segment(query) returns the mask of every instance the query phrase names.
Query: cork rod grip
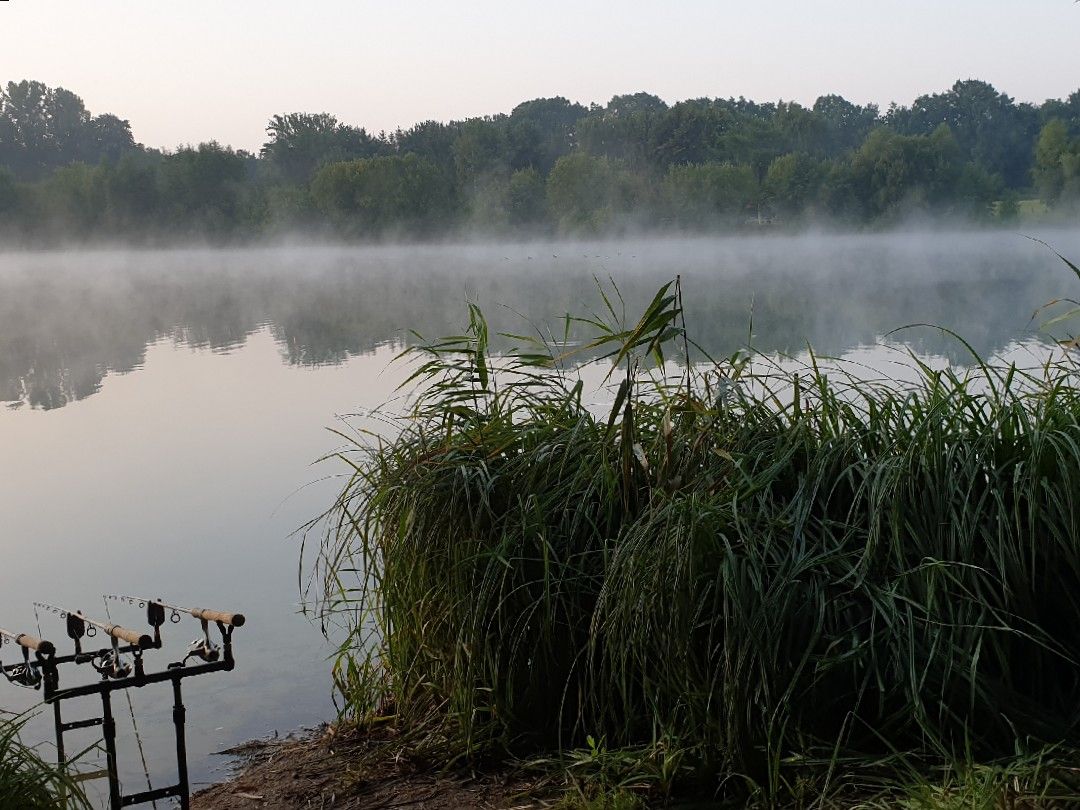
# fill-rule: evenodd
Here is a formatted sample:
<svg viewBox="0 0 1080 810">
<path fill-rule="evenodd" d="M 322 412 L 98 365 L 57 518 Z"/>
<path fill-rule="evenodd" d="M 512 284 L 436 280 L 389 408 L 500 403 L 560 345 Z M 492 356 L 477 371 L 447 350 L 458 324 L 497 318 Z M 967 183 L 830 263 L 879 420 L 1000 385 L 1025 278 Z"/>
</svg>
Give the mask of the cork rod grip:
<svg viewBox="0 0 1080 810">
<path fill-rule="evenodd" d="M 28 634 L 20 634 L 15 637 L 16 643 L 25 648 L 43 655 L 55 655 L 55 646 L 50 642 Z"/>
<path fill-rule="evenodd" d="M 227 626 L 238 627 L 243 626 L 246 620 L 243 614 L 237 613 L 229 613 L 199 608 L 192 608 L 190 612 L 196 618 L 208 621 L 219 622 Z"/>
<path fill-rule="evenodd" d="M 104 628 L 105 632 L 112 637 L 126 642 L 131 645 L 143 648 L 151 647 L 154 643 L 152 638 L 148 635 L 139 633 L 117 625 L 106 625 Z"/>
</svg>

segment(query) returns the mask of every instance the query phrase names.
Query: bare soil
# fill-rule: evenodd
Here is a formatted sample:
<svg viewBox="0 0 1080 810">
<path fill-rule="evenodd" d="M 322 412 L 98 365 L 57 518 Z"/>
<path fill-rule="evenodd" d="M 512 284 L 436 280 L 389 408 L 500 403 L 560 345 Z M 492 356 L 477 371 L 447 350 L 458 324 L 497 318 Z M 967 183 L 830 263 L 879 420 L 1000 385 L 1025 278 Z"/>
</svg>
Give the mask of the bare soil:
<svg viewBox="0 0 1080 810">
<path fill-rule="evenodd" d="M 251 742 L 222 753 L 236 756 L 243 764 L 231 780 L 199 791 L 192 797 L 192 810 L 286 810 L 314 808 L 385 810 L 400 808 L 407 810 L 527 810 L 550 806 L 549 792 L 519 775 L 503 772 L 449 771 L 403 756 L 401 746 L 394 745 L 394 731 L 388 728 L 375 731 L 326 727 L 300 739 Z"/>
</svg>

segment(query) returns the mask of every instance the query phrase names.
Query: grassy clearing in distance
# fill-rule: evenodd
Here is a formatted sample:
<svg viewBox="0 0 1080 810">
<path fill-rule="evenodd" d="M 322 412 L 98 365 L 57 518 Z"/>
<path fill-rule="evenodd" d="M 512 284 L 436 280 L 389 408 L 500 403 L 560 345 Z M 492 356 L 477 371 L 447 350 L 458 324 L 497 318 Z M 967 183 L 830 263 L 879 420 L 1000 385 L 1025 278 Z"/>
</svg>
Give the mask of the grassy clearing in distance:
<svg viewBox="0 0 1080 810">
<path fill-rule="evenodd" d="M 913 360 L 917 382 L 865 379 L 812 363 L 795 371 L 740 354 L 720 363 L 682 363 L 675 377 L 664 376 L 666 354 L 691 352 L 677 281 L 661 289 L 638 323 L 624 324 L 617 298 L 604 296 L 605 315 L 582 320 L 596 335 L 588 348 L 608 351 L 621 379 L 611 412 L 598 415 L 583 402 L 581 383 L 551 346 L 522 338 L 516 353 L 490 357 L 486 322 L 473 306 L 467 333 L 418 348 L 420 393 L 395 439 L 353 436 L 353 448 L 340 454 L 352 473 L 330 515 L 331 529 L 321 552 L 326 611 L 345 618 L 350 630 L 334 671 L 350 718 L 393 717 L 413 744 L 440 757 L 517 757 L 556 767 L 613 795 L 690 791 L 742 804 L 823 806 L 858 796 L 865 806 L 985 806 L 1076 799 L 1080 786 L 1068 764 L 1080 733 L 1080 399 L 1075 358 L 1065 353 L 1035 371 L 973 362 L 970 371 L 934 370 Z"/>
</svg>

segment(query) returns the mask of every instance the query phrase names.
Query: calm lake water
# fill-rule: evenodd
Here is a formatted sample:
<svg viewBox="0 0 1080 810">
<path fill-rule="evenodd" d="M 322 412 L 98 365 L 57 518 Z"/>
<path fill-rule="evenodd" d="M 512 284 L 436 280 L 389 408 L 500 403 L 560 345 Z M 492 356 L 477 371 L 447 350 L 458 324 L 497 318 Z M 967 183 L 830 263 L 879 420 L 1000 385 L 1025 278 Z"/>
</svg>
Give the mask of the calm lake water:
<svg viewBox="0 0 1080 810">
<path fill-rule="evenodd" d="M 666 281 L 682 273 L 691 330 L 709 351 L 720 356 L 746 343 L 753 322 L 753 345 L 767 352 L 800 353 L 809 342 L 819 352 L 871 363 L 892 363 L 900 346 L 937 362 L 968 363 L 966 350 L 938 329 L 914 328 L 883 338 L 891 330 L 913 323 L 940 324 L 959 332 L 980 354 L 1039 357 L 1047 345 L 1031 315 L 1055 296 L 1080 297 L 1080 283 L 1048 249 L 1016 234 L 905 234 L 877 235 L 360 248 L 294 247 L 272 249 L 0 253 L 0 544 L 0 625 L 17 632 L 38 630 L 32 601 L 43 600 L 103 616 L 102 593 L 128 593 L 246 613 L 250 623 L 235 634 L 237 670 L 187 680 L 189 762 L 195 783 L 218 779 L 225 762 L 213 753 L 250 738 L 297 729 L 334 716 L 326 641 L 300 610 L 299 527 L 328 507 L 339 485 L 334 462 L 313 463 L 340 443 L 326 428 L 392 397 L 404 370 L 390 363 L 412 328 L 430 337 L 462 331 L 466 300 L 480 301 L 495 327 L 517 332 L 553 324 L 560 332 L 563 313 L 599 310 L 595 279 L 615 279 L 632 314 Z M 143 748 L 156 787 L 175 779 L 169 689 L 150 687 L 131 691 Z M 115 701 L 125 791 L 147 788 L 126 700 Z M 168 648 L 146 654 L 151 670 L 178 659 L 199 628 L 189 620 L 165 627 Z M 17 712 L 35 705 L 41 694 L 0 683 L 0 707 Z M 1064 254 L 1080 258 L 1080 232 L 1039 234 Z M 40 631 L 67 651 L 61 620 L 42 613 Z M 141 627 L 143 612 L 111 603 L 113 620 Z M 51 741 L 51 723 L 37 718 L 25 735 L 35 741 Z M 68 717 L 95 715 L 101 707 L 92 699 Z M 11 664 L 17 655 L 4 646 L 0 659 Z"/>
</svg>

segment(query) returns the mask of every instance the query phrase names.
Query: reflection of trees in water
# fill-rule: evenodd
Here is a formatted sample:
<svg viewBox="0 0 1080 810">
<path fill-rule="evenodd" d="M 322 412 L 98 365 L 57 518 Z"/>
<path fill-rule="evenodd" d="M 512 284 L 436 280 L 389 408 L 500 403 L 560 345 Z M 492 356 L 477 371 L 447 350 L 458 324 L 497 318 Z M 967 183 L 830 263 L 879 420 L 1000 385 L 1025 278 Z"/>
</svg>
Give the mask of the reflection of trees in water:
<svg viewBox="0 0 1080 810">
<path fill-rule="evenodd" d="M 147 345 L 163 338 L 196 348 L 225 350 L 242 344 L 251 333 L 268 325 L 287 363 L 305 365 L 335 364 L 390 341 L 407 339 L 410 328 L 430 337 L 461 330 L 465 300 L 480 301 L 494 331 L 526 332 L 546 324 L 561 336 L 563 313 L 585 313 L 600 305 L 594 278 L 616 277 L 629 317 L 638 312 L 662 282 L 682 273 L 691 330 L 713 355 L 723 355 L 746 343 L 753 301 L 754 344 L 760 350 L 798 352 L 809 342 L 822 354 L 840 354 L 910 322 L 930 322 L 953 328 L 985 356 L 1000 350 L 1023 330 L 1034 307 L 1067 290 L 1069 280 L 1050 255 L 1026 242 L 998 235 L 957 239 L 900 237 L 709 242 L 448 248 L 145 253 L 74 256 L 10 256 L 0 260 L 0 400 L 50 409 L 97 392 L 106 373 L 130 371 L 142 365 Z M 968 358 L 954 340 L 934 330 L 921 330 L 901 336 L 913 349 L 963 362 Z"/>
</svg>

